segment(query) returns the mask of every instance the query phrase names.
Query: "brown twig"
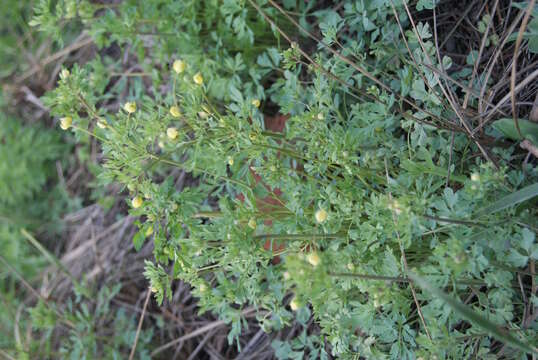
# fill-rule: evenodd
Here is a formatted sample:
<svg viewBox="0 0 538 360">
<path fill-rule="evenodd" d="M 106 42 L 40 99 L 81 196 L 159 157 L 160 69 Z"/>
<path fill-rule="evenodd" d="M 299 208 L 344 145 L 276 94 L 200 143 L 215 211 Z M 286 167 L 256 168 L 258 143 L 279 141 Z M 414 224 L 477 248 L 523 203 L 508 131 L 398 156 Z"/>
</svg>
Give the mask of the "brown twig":
<svg viewBox="0 0 538 360">
<path fill-rule="evenodd" d="M 146 298 L 144 303 L 142 313 L 140 316 L 134 341 L 129 357 L 129 360 L 133 360 L 136 349 L 143 322 L 146 312 L 147 307 L 151 294 L 151 290 L 149 289 L 148 288 Z"/>
<path fill-rule="evenodd" d="M 519 48 L 523 39 L 523 35 L 529 19 L 531 14 L 533 11 L 536 0 L 531 0 L 528 5 L 525 15 L 522 21 L 516 41 L 515 45 L 511 71 L 510 91 L 512 106 L 512 113 L 514 122 L 517 130 L 520 136 L 524 138 L 521 132 L 518 121 L 518 117 L 516 111 L 516 97 L 515 88 L 517 63 L 517 59 L 519 54 Z"/>
</svg>

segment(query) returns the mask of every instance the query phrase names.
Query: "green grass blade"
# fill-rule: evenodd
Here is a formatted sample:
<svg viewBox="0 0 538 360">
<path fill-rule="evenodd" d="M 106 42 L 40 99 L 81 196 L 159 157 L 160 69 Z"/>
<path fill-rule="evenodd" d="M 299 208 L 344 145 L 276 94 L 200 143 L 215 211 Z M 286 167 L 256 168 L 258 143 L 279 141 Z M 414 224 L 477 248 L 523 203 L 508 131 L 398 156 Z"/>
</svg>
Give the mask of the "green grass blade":
<svg viewBox="0 0 538 360">
<path fill-rule="evenodd" d="M 479 216 L 483 215 L 497 212 L 525 201 L 530 199 L 538 195 L 538 182 L 528 186 L 504 197 L 500 199 L 491 205 L 487 207 L 481 209 L 477 211 L 476 215 Z"/>
<path fill-rule="evenodd" d="M 51 264 L 56 266 L 59 269 L 66 274 L 75 285 L 80 286 L 79 282 L 78 282 L 70 272 L 63 264 L 62 262 L 51 253 L 36 239 L 27 231 L 25 229 L 21 229 L 21 234 L 35 247 L 39 250 L 42 254 Z"/>
<path fill-rule="evenodd" d="M 494 337 L 500 341 L 524 352 L 538 354 L 538 349 L 522 341 L 511 334 L 506 330 L 501 328 L 496 324 L 488 320 L 474 311 L 470 308 L 429 283 L 417 275 L 409 272 L 409 277 L 424 290 L 432 293 L 443 300 L 456 312 L 469 321 L 489 332 Z"/>
</svg>

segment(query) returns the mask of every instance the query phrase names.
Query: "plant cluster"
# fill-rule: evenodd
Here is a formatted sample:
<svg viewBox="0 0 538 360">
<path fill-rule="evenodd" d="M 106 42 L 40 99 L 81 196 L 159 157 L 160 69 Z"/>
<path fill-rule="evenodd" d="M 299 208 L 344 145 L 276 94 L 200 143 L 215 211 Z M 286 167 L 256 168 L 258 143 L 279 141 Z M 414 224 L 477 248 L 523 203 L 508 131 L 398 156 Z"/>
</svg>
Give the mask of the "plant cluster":
<svg viewBox="0 0 538 360">
<path fill-rule="evenodd" d="M 111 288 L 93 283 L 75 283 L 73 297 L 59 295 L 58 286 L 49 286 L 55 289 L 51 297 L 45 290 L 57 277 L 54 271 L 46 272 L 50 265 L 56 266 L 60 263 L 54 254 L 66 245 L 61 234 L 64 229 L 62 217 L 80 207 L 80 200 L 69 191 L 65 182 L 58 174 L 74 159 L 70 156 L 73 149 L 62 140 L 62 135 L 42 121 L 43 108 L 35 110 L 36 100 L 29 106 L 19 99 L 19 90 L 26 91 L 27 99 L 43 86 L 43 77 L 34 75 L 39 56 L 46 58 L 43 66 L 47 66 L 46 52 L 55 50 L 46 39 L 46 35 L 33 32 L 27 23 L 34 12 L 30 1 L 3 1 L 0 29 L 0 170 L 0 302 L 2 306 L 0 313 L 0 359 L 19 359 L 94 359 L 98 358 L 119 359 L 129 352 L 137 331 L 137 322 L 132 314 L 111 305 L 111 301 L 119 292 L 121 283 Z M 137 358 L 148 358 L 148 344 L 152 339 L 152 330 L 142 330 L 138 337 Z M 37 234 L 41 241 L 36 240 L 29 232 Z"/>
<path fill-rule="evenodd" d="M 497 341 L 507 342 L 513 359 L 535 350 L 536 325 L 530 322 L 525 302 L 538 306 L 534 285 L 534 262 L 538 257 L 536 238 L 536 208 L 526 201 L 535 195 L 538 172 L 530 161 L 516 168 L 510 162 L 519 156 L 516 145 L 484 147 L 481 137 L 469 135 L 468 120 L 455 108 L 451 94 L 461 94 L 460 82 L 473 83 L 472 62 L 451 72 L 450 83 L 444 76 L 454 63 L 437 52 L 437 37 L 428 22 L 413 22 L 409 5 L 400 1 L 343 1 L 338 9 L 323 7 L 321 2 L 228 0 L 218 1 L 127 1 L 108 7 L 80 1 L 74 11 L 100 46 L 125 45 L 137 56 L 143 73 L 120 85 L 128 94 L 112 112 L 107 106 L 110 62 L 105 59 L 64 70 L 57 88 L 43 99 L 64 130 L 73 130 L 79 139 L 99 138 L 105 158 L 99 181 L 123 184 L 132 214 L 141 218 L 140 230 L 133 240 L 138 249 L 146 241 L 153 241 L 155 261 L 148 261 L 145 273 L 159 302 L 168 297 L 177 278 L 192 284 L 201 311 L 212 311 L 231 325 L 230 343 L 239 336 L 244 325 L 243 311 L 251 307 L 259 311 L 258 321 L 265 331 L 282 329 L 297 318 L 304 324 L 311 315 L 320 329 L 288 342 L 275 341 L 274 346 L 278 358 L 362 357 L 380 359 L 496 357 L 501 347 Z M 175 190 L 180 177 L 191 176 L 197 185 Z M 415 8 L 435 10 L 435 2 L 419 1 Z M 35 22 L 47 30 L 44 11 L 40 10 Z M 472 90 L 468 105 L 477 106 L 479 99 Z M 486 136 L 499 137 L 497 130 L 486 126 Z M 520 280 L 529 274 L 533 284 Z M 503 40 L 491 39 L 490 47 Z"/>
</svg>

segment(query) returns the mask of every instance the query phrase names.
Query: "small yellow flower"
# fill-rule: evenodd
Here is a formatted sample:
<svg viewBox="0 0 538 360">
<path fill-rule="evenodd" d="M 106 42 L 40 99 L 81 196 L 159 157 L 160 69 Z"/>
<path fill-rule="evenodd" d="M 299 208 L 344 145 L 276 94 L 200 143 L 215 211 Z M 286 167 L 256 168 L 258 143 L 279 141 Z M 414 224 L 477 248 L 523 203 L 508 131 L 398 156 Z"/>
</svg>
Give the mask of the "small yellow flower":
<svg viewBox="0 0 538 360">
<path fill-rule="evenodd" d="M 307 255 L 307 261 L 314 267 L 318 266 L 321 261 L 321 260 L 317 252 L 313 251 Z"/>
<path fill-rule="evenodd" d="M 261 104 L 261 103 L 259 99 L 256 99 L 252 100 L 251 104 L 257 108 L 259 108 Z"/>
<path fill-rule="evenodd" d="M 201 283 L 199 287 L 200 292 L 202 292 L 202 293 L 207 291 L 207 285 L 205 283 Z"/>
<path fill-rule="evenodd" d="M 179 133 L 178 130 L 174 127 L 169 127 L 167 130 L 167 137 L 172 140 L 175 140 L 177 137 Z"/>
<path fill-rule="evenodd" d="M 479 182 L 480 180 L 480 174 L 476 173 L 472 173 L 471 176 L 471 181 L 475 182 Z"/>
<path fill-rule="evenodd" d="M 198 111 L 198 115 L 201 119 L 205 119 L 208 118 L 209 114 L 204 111 L 200 111 L 199 113 Z"/>
<path fill-rule="evenodd" d="M 158 289 L 156 287 L 152 286 L 151 289 L 152 294 L 153 293 L 157 293 L 158 291 Z"/>
<path fill-rule="evenodd" d="M 66 130 L 70 128 L 72 124 L 72 117 L 68 116 L 60 119 L 60 127 L 62 130 Z"/>
<path fill-rule="evenodd" d="M 132 207 L 136 209 L 141 207 L 143 204 L 143 199 L 139 196 L 137 196 L 133 198 L 131 202 Z"/>
<path fill-rule="evenodd" d="M 106 128 L 108 125 L 107 121 L 105 119 L 101 119 L 97 121 L 97 126 L 102 129 Z"/>
<path fill-rule="evenodd" d="M 199 71 L 198 73 L 194 75 L 193 80 L 197 85 L 202 85 L 204 80 L 202 75 Z"/>
<path fill-rule="evenodd" d="M 322 223 L 326 220 L 328 216 L 327 212 L 323 209 L 319 209 L 315 214 L 315 218 L 318 223 Z"/>
<path fill-rule="evenodd" d="M 348 263 L 347 265 L 347 269 L 351 271 L 354 271 L 355 267 L 353 263 Z"/>
<path fill-rule="evenodd" d="M 300 306 L 298 301 L 296 297 L 295 297 L 291 300 L 290 305 L 290 307 L 293 311 L 297 311 L 298 310 Z"/>
<path fill-rule="evenodd" d="M 324 114 L 320 112 L 319 114 L 318 112 L 317 119 L 320 120 L 324 120 L 325 118 Z"/>
<path fill-rule="evenodd" d="M 60 78 L 63 79 L 67 79 L 70 75 L 70 71 L 67 69 L 63 69 L 60 73 Z"/>
<path fill-rule="evenodd" d="M 176 106 L 172 106 L 169 111 L 170 114 L 175 118 L 179 118 L 181 115 L 180 109 Z"/>
<path fill-rule="evenodd" d="M 253 218 L 251 218 L 248 223 L 248 226 L 254 230 L 256 229 L 257 225 L 256 220 Z"/>
<path fill-rule="evenodd" d="M 131 114 L 135 112 L 137 108 L 136 103 L 134 102 L 126 102 L 123 108 L 127 113 Z"/>
<path fill-rule="evenodd" d="M 233 166 L 234 162 L 234 161 L 233 157 L 228 157 L 228 162 L 229 166 Z"/>
<path fill-rule="evenodd" d="M 184 61 L 180 60 L 175 60 L 173 64 L 173 70 L 178 74 L 180 74 L 184 72 L 186 67 L 186 63 Z"/>
</svg>

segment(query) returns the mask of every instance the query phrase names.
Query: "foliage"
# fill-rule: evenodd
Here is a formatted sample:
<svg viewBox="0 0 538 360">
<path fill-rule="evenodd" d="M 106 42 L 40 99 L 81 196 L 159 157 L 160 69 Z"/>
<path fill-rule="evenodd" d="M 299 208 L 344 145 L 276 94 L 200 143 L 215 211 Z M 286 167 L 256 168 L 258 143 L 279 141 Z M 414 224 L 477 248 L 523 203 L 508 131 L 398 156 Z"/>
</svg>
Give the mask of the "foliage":
<svg viewBox="0 0 538 360">
<path fill-rule="evenodd" d="M 105 158 L 100 181 L 121 183 L 130 196 L 131 213 L 145 221 L 134 239 L 136 247 L 153 240 L 155 261 L 148 262 L 145 273 L 159 302 L 170 298 L 173 281 L 179 279 L 192 283 L 201 311 L 212 311 L 231 324 L 230 342 L 237 338 L 244 323 L 240 313 L 248 306 L 269 312 L 258 319 L 266 331 L 281 329 L 308 310 L 321 329 L 319 334 L 303 334 L 289 343 L 273 342 L 276 354 L 282 358 L 315 357 L 326 351 L 343 358 L 358 356 L 394 359 L 492 357 L 496 355 L 493 338 L 477 324 L 453 309 L 436 292 L 422 291 L 406 276 L 411 269 L 430 285 L 466 302 L 476 315 L 509 331 L 519 343 L 534 343 L 535 329 L 521 325 L 526 316 L 516 276 L 538 257 L 536 238 L 536 210 L 531 199 L 492 213 L 480 213 L 492 202 L 537 182 L 538 171 L 529 164 L 513 169 L 508 161 L 516 155 L 516 146 L 491 148 L 501 163 L 497 166 L 473 154 L 481 153 L 476 141 L 467 136 L 443 91 L 457 86 L 443 81 L 434 69 L 450 69 L 453 60 L 437 57 L 432 31 L 428 23 L 411 24 L 401 1 L 343 1 L 341 13 L 329 8 L 307 8 L 285 0 L 286 9 L 293 14 L 308 14 L 308 24 L 318 23 L 321 36 L 310 62 L 303 52 L 313 38 L 299 38 L 287 48 L 280 41 L 280 36 L 267 37 L 278 28 L 284 33 L 294 26 L 285 13 L 265 1 L 225 0 L 223 4 L 209 1 L 124 2 L 106 9 L 87 26 L 98 45 L 122 44 L 136 54 L 152 84 L 144 88 L 142 78 L 131 79 L 117 112 L 100 105 L 107 99 L 105 61 L 74 67 L 43 100 L 56 117 L 73 117 L 72 128 L 81 140 L 92 135 L 100 140 Z M 288 117 L 283 134 L 270 127 L 267 115 L 274 108 Z M 177 192 L 175 174 L 179 171 L 194 177 L 196 184 Z M 420 9 L 433 9 L 435 2 L 419 1 Z M 470 72 L 461 71 L 453 76 L 472 81 Z M 177 67 L 171 66 L 176 59 L 185 62 L 186 68 Z M 272 28 L 262 15 L 274 20 Z M 517 348 L 513 357 L 524 357 Z"/>
<path fill-rule="evenodd" d="M 25 116 L 27 108 L 33 113 L 36 109 L 20 103 L 19 94 L 21 88 L 29 94 L 39 86 L 39 78 L 35 76 L 23 84 L 18 82 L 24 72 L 31 74 L 40 56 L 44 57 L 47 51 L 54 51 L 45 35 L 32 32 L 26 21 L 32 16 L 32 1 L 2 1 L 2 23 L 0 27 L 0 78 L 2 86 L 0 92 L 0 299 L 3 307 L 0 313 L 0 357 L 8 359 L 60 358 L 81 359 L 107 358 L 114 359 L 122 358 L 130 350 L 136 331 L 136 318 L 122 310 L 111 309 L 110 302 L 119 290 L 118 286 L 112 289 L 104 287 L 93 293 L 92 284 L 85 284 L 71 300 L 64 304 L 55 295 L 38 303 L 35 294 L 41 292 L 38 281 L 51 260 L 43 255 L 44 248 L 50 246 L 55 250 L 63 246 L 60 234 L 63 229 L 62 218 L 65 214 L 80 208 L 80 200 L 67 191 L 65 184 L 58 179 L 58 167 L 66 169 L 73 148 L 67 144 L 58 132 L 46 126 L 46 121 L 40 121 L 39 116 Z M 140 335 L 136 358 L 148 358 L 147 345 L 152 338 L 152 332 L 144 330 Z M 41 242 L 29 243 L 20 231 L 29 231 L 38 234 Z M 59 28 L 57 23 L 51 21 L 55 28 Z M 87 294 L 96 294 L 91 299 Z M 62 36 L 69 38 L 65 31 Z M 38 252 L 33 245 L 38 245 Z"/>
<path fill-rule="evenodd" d="M 43 352 L 43 347 L 31 349 L 29 354 L 24 354 L 28 358 L 32 358 L 32 353 L 36 353 L 41 357 L 56 357 L 64 359 L 116 359 L 123 358 L 130 349 L 136 336 L 136 317 L 127 315 L 124 309 L 115 310 L 111 309 L 111 301 L 121 288 L 121 283 L 112 288 L 101 287 L 94 298 L 89 298 L 78 292 L 74 300 L 69 299 L 64 312 L 60 314 L 56 306 L 41 302 L 29 311 L 33 327 L 37 330 L 43 331 L 46 335 L 44 340 L 50 343 L 54 334 L 52 330 L 60 326 L 68 329 L 68 334 L 63 334 L 58 356 L 50 352 L 56 349 L 48 349 Z M 139 336 L 139 343 L 135 355 L 139 359 L 150 359 L 147 348 L 152 338 L 152 330 L 142 330 Z"/>
</svg>

